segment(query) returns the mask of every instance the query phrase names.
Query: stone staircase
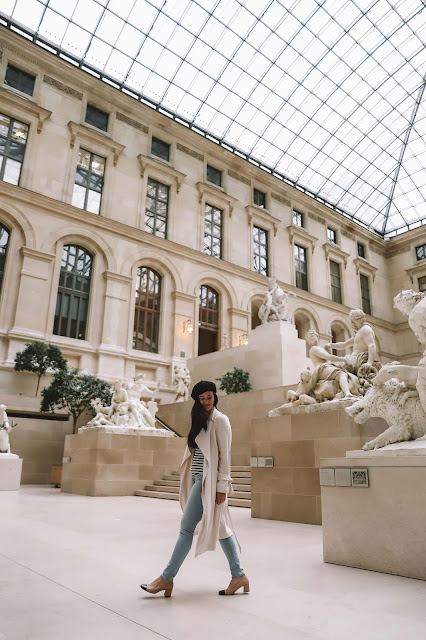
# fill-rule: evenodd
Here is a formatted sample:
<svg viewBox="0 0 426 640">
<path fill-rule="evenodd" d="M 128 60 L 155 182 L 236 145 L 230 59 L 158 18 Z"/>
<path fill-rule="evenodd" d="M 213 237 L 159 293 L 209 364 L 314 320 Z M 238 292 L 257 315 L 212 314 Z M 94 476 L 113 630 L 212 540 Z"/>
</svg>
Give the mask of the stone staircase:
<svg viewBox="0 0 426 640">
<path fill-rule="evenodd" d="M 250 508 L 251 504 L 251 470 L 249 466 L 234 466 L 230 468 L 233 481 L 234 495 L 228 499 L 229 506 L 234 506 Z M 162 499 L 179 500 L 179 492 L 180 478 L 178 472 L 172 472 L 172 474 L 163 476 L 163 480 L 157 480 L 151 485 L 145 486 L 144 490 L 139 490 L 134 493 L 138 496 L 158 498 Z"/>
</svg>

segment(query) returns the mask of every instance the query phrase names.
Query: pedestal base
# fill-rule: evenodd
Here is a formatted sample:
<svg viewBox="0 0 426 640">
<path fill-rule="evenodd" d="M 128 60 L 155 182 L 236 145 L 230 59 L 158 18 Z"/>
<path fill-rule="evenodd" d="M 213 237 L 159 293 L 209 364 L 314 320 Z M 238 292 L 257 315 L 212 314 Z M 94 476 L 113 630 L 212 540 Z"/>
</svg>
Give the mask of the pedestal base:
<svg viewBox="0 0 426 640">
<path fill-rule="evenodd" d="M 14 454 L 4 454 L 0 454 L 0 491 L 14 491 L 19 490 L 20 486 L 23 460 Z"/>
<path fill-rule="evenodd" d="M 347 469 L 358 470 L 354 478 L 365 476 L 360 470 L 368 470 L 368 486 L 321 486 L 323 526 L 323 541 L 324 561 L 337 564 L 426 580 L 426 511 L 426 455 L 403 455 L 399 448 L 393 450 L 370 452 L 349 452 L 356 457 L 322 459 L 320 469 L 339 470 L 334 476 L 338 481 L 348 475 Z M 327 482 L 333 482 L 333 471 L 322 473 Z"/>
</svg>

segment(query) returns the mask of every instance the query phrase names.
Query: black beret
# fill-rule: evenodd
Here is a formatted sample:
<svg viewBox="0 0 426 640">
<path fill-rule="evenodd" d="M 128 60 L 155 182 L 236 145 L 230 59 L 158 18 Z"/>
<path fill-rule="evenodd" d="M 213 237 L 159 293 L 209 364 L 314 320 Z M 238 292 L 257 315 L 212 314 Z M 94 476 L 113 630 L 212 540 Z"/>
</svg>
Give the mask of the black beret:
<svg viewBox="0 0 426 640">
<path fill-rule="evenodd" d="M 209 381 L 201 381 L 194 385 L 191 393 L 191 397 L 196 401 L 198 401 L 200 395 L 208 391 L 212 391 L 216 395 L 216 386 L 213 382 Z"/>
</svg>

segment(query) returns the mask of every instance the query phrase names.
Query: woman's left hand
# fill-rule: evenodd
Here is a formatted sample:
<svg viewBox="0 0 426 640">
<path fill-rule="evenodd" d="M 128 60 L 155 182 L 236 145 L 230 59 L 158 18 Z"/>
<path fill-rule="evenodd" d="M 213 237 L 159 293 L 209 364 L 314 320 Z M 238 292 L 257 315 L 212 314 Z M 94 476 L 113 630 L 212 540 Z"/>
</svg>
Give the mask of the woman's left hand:
<svg viewBox="0 0 426 640">
<path fill-rule="evenodd" d="M 226 497 L 226 493 L 216 492 L 216 504 L 219 505 L 223 503 L 225 501 Z"/>
</svg>

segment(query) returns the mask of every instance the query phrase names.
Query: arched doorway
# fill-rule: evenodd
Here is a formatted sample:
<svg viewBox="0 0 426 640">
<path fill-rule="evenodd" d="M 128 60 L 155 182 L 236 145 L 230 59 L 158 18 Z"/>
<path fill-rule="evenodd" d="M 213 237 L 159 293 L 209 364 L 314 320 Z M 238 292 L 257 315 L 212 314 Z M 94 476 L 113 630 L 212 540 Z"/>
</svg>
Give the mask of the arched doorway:
<svg viewBox="0 0 426 640">
<path fill-rule="evenodd" d="M 199 312 L 199 325 L 198 348 L 198 356 L 214 352 L 218 350 L 219 318 L 219 294 L 212 288 L 206 285 L 201 285 L 200 289 Z"/>
</svg>

